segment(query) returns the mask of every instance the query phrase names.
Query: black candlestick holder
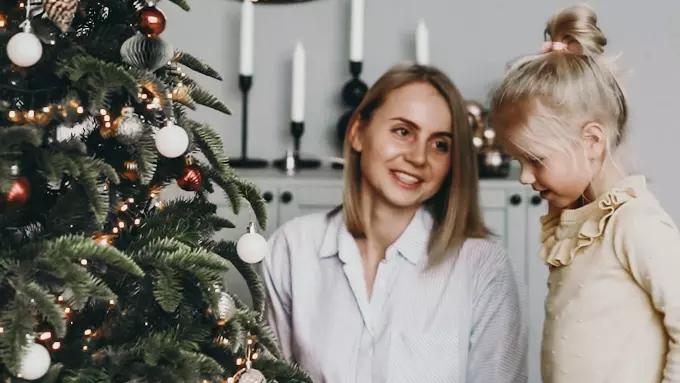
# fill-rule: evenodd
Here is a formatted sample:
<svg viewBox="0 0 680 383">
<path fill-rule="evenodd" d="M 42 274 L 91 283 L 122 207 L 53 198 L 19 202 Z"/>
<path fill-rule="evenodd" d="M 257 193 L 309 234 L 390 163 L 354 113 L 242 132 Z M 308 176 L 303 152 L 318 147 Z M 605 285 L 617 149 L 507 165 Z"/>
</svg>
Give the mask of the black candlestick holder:
<svg viewBox="0 0 680 383">
<path fill-rule="evenodd" d="M 241 144 L 241 154 L 240 158 L 230 158 L 229 163 L 232 168 L 249 168 L 253 169 L 260 168 L 264 168 L 268 166 L 268 161 L 263 159 L 249 158 L 247 154 L 248 130 L 248 97 L 253 81 L 252 75 L 239 75 L 239 87 L 242 93 L 242 121 Z"/>
<path fill-rule="evenodd" d="M 368 87 L 366 83 L 362 81 L 359 77 L 362 71 L 363 62 L 359 61 L 350 61 L 349 64 L 350 73 L 352 77 L 343 87 L 341 95 L 344 105 L 349 108 L 340 118 L 336 126 L 336 131 L 337 139 L 341 146 L 343 145 L 347 129 L 355 109 L 361 102 L 368 91 Z M 342 169 L 344 166 L 340 163 L 333 163 L 332 167 L 336 169 Z"/>
<path fill-rule="evenodd" d="M 309 169 L 321 167 L 321 160 L 317 159 L 305 159 L 301 157 L 300 145 L 300 141 L 304 131 L 304 122 L 297 122 L 293 121 L 291 124 L 291 133 L 294 139 L 292 157 L 293 164 L 287 155 L 282 158 L 274 161 L 273 165 L 277 168 L 286 171 L 301 169 Z"/>
</svg>

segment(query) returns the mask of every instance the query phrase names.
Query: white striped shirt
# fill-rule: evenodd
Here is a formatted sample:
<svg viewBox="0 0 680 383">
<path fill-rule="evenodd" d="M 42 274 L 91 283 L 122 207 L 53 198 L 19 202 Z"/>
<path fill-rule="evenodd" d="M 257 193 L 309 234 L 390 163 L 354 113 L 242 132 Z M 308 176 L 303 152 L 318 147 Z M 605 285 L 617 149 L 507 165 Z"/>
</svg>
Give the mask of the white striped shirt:
<svg viewBox="0 0 680 383">
<path fill-rule="evenodd" d="M 385 260 L 379 265 L 371 298 L 367 295 L 360 253 L 340 214 L 328 219 L 322 212 L 297 218 L 278 228 L 270 240 L 272 252 L 263 262 L 265 284 L 268 291 L 268 319 L 278 338 L 286 359 L 298 364 L 309 373 L 315 383 L 513 383 L 526 382 L 527 320 L 511 265 L 504 249 L 491 240 L 467 239 L 456 257 L 451 257 L 435 268 L 427 270 L 427 243 L 433 219 L 425 209 L 420 209 L 403 233 L 387 250 Z"/>
</svg>

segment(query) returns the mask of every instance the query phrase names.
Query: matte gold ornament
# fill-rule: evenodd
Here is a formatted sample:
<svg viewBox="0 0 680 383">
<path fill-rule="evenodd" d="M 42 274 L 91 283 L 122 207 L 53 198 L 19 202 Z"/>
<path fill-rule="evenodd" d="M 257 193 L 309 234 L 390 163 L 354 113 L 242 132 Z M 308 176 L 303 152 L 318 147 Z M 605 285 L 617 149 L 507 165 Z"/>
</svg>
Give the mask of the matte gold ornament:
<svg viewBox="0 0 680 383">
<path fill-rule="evenodd" d="M 54 22 L 56 26 L 60 29 L 62 33 L 66 33 L 70 27 L 79 4 L 79 0 L 43 0 L 42 5 L 47 17 Z"/>
</svg>

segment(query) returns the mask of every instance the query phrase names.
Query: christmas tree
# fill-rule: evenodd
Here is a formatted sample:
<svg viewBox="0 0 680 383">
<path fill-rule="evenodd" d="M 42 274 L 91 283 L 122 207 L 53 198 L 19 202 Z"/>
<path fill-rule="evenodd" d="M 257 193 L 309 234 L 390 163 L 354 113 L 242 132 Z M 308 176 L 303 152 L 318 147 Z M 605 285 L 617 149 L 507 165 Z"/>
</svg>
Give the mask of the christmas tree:
<svg viewBox="0 0 680 383">
<path fill-rule="evenodd" d="M 230 168 L 218 132 L 188 115 L 200 105 L 229 114 L 229 108 L 191 79 L 190 71 L 221 80 L 211 67 L 163 39 L 166 18 L 156 4 L 138 0 L 4 0 L 0 5 L 0 283 L 0 373 L 4 381 L 77 382 L 309 382 L 307 374 L 283 360 L 272 333 L 263 322 L 264 290 L 252 264 L 262 260 L 267 250 L 266 242 L 253 228 L 266 225 L 266 210 L 257 187 L 238 178 Z M 258 222 L 236 243 L 216 240 L 214 234 L 221 229 L 241 230 L 219 215 L 207 195 L 221 192 L 234 210 L 251 209 Z M 222 277 L 228 268 L 236 266 L 250 286 L 254 309 L 247 307 L 225 287 Z M 159 196 L 164 187 L 175 184 L 191 195 L 163 201 Z M 168 5 L 190 10 L 185 0 L 171 0 Z"/>
</svg>

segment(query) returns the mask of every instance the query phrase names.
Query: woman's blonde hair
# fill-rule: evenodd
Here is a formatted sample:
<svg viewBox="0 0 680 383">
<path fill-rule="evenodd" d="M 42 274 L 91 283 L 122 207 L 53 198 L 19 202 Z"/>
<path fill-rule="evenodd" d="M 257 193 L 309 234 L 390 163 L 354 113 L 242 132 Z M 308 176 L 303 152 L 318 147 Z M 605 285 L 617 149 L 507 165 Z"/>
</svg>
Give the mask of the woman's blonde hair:
<svg viewBox="0 0 680 383">
<path fill-rule="evenodd" d="M 550 147 L 557 150 L 570 151 L 580 142 L 580 129 L 590 122 L 596 122 L 604 126 L 608 153 L 621 144 L 627 132 L 628 109 L 626 99 L 617 79 L 612 63 L 603 56 L 607 40 L 597 24 L 597 16 L 589 6 L 581 5 L 563 9 L 554 15 L 547 23 L 545 34 L 548 45 L 557 43 L 558 49 L 544 51 L 540 54 L 524 57 L 510 64 L 500 84 L 492 93 L 489 117 L 490 124 L 497 132 L 501 142 L 509 143 L 530 155 L 536 157 L 533 151 L 538 147 Z"/>
<path fill-rule="evenodd" d="M 375 84 L 370 88 L 360 104 L 354 111 L 350 124 L 359 123 L 359 129 L 364 129 L 369 125 L 373 115 L 384 103 L 392 91 L 414 83 L 426 83 L 431 85 L 447 103 L 452 117 L 452 140 L 450 173 L 446 178 L 439 191 L 425 203 L 434 220 L 433 227 L 428 244 L 429 266 L 436 265 L 449 255 L 454 255 L 465 240 L 472 237 L 485 237 L 490 233 L 484 225 L 480 211 L 478 195 L 479 185 L 475 149 L 472 142 L 472 131 L 468 124 L 468 115 L 460 92 L 450 79 L 438 69 L 428 66 L 408 64 L 400 64 L 391 68 L 379 78 Z M 360 198 L 362 177 L 360 164 L 361 154 L 352 148 L 349 136 L 351 129 L 347 129 L 344 145 L 345 170 L 344 175 L 344 199 L 342 207 L 343 216 L 349 232 L 356 238 L 365 238 L 365 231 L 362 219 Z"/>
</svg>

